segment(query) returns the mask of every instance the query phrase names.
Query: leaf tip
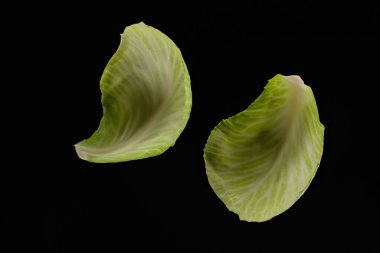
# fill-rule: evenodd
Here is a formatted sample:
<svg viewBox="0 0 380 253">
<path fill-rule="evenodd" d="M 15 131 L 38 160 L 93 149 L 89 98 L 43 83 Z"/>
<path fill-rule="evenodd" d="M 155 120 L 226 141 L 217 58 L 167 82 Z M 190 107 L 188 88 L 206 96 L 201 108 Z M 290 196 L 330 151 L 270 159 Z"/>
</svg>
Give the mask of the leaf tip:
<svg viewBox="0 0 380 253">
<path fill-rule="evenodd" d="M 88 154 L 82 150 L 80 146 L 77 143 L 75 146 L 74 144 L 75 150 L 79 158 L 83 160 L 88 160 Z"/>
<path fill-rule="evenodd" d="M 296 84 L 304 84 L 304 83 L 300 76 L 298 75 L 291 75 L 287 76 L 284 76 L 284 78 L 285 78 L 289 81 Z"/>
</svg>

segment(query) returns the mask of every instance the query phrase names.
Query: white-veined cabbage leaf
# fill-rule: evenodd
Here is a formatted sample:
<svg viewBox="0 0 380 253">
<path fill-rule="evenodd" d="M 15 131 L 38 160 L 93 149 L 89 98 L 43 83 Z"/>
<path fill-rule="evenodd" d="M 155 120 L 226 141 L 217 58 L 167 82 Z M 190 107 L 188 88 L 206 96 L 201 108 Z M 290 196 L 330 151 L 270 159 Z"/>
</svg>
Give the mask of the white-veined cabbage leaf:
<svg viewBox="0 0 380 253">
<path fill-rule="evenodd" d="M 127 26 L 121 37 L 121 44 L 107 65 L 101 78 L 100 85 L 102 96 L 103 115 L 98 128 L 91 137 L 75 145 L 76 151 L 80 158 L 92 162 L 119 162 L 146 158 L 161 154 L 174 144 L 186 125 L 191 111 L 192 99 L 189 74 L 180 51 L 173 41 L 160 31 L 143 23 Z"/>
<path fill-rule="evenodd" d="M 316 102 L 311 88 L 303 83 L 302 79 L 298 76 L 289 76 L 277 75 L 269 81 L 261 95 L 244 111 L 219 123 L 211 133 L 204 150 L 204 156 L 206 167 L 206 171 L 210 185 L 229 210 L 238 214 L 241 220 L 261 222 L 268 220 L 290 208 L 305 191 L 311 182 L 317 170 L 322 156 L 324 135 L 324 127 L 320 122 Z"/>
</svg>

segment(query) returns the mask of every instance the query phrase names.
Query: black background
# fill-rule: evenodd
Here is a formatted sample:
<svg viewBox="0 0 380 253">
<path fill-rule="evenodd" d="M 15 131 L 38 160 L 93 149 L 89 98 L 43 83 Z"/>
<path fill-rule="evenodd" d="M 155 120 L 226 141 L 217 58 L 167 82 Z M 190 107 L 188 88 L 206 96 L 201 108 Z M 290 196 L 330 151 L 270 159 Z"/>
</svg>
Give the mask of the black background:
<svg viewBox="0 0 380 253">
<path fill-rule="evenodd" d="M 167 249 L 215 252 L 226 249 L 236 252 L 246 249 L 252 252 L 327 250 L 333 249 L 344 251 L 355 249 L 365 252 L 378 250 L 379 201 L 378 164 L 378 100 L 380 43 L 379 8 L 372 2 L 356 5 L 341 1 L 325 5 L 312 1 L 291 5 L 285 1 L 271 2 L 264 1 L 253 4 L 240 6 L 223 5 L 205 6 L 177 2 L 177 6 L 149 5 L 92 4 L 87 6 L 66 5 L 44 6 L 23 16 L 23 22 L 12 29 L 20 37 L 14 41 L 19 53 L 9 64 L 21 70 L 13 74 L 18 95 L 24 106 L 16 107 L 14 102 L 7 103 L 17 111 L 4 115 L 17 134 L 5 136 L 11 139 L 5 159 L 3 182 L 3 214 L 5 241 L 12 249 L 6 252 L 18 252 L 19 247 L 49 252 L 139 252 L 145 249 Z M 321 121 L 325 126 L 325 147 L 320 167 L 309 189 L 288 211 L 264 223 L 241 222 L 235 214 L 228 211 L 208 184 L 203 158 L 203 149 L 210 131 L 223 119 L 242 111 L 260 94 L 267 81 L 278 73 L 286 75 L 297 74 L 312 88 L 318 105 Z M 117 48 L 124 27 L 142 21 L 158 29 L 170 37 L 181 50 L 192 79 L 193 105 L 189 122 L 174 147 L 159 156 L 142 160 L 113 164 L 94 164 L 79 160 L 72 145 L 93 134 L 102 115 L 99 81 L 105 66 Z"/>
</svg>

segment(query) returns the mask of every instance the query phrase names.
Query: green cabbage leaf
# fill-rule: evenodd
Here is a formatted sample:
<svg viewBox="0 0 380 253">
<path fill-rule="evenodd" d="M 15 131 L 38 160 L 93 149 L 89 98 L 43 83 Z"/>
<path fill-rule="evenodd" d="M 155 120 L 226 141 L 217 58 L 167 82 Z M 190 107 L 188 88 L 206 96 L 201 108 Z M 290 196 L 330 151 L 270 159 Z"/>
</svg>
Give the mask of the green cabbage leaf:
<svg viewBox="0 0 380 253">
<path fill-rule="evenodd" d="M 216 194 L 223 202 L 229 210 L 238 214 L 241 220 L 260 222 L 268 220 L 290 208 L 301 196 L 309 186 L 319 166 L 322 156 L 324 136 L 324 127 L 320 122 L 316 102 L 311 88 L 305 84 L 299 76 L 284 76 L 278 74 L 269 81 L 261 95 L 245 110 L 219 123 L 211 133 L 204 150 L 204 156 L 207 176 L 210 184 Z"/>
<path fill-rule="evenodd" d="M 180 51 L 173 41 L 160 31 L 143 23 L 139 23 L 127 27 L 121 35 L 121 44 L 107 65 L 101 78 L 100 85 L 102 96 L 103 116 L 97 129 L 90 138 L 84 140 L 75 145 L 76 152 L 80 158 L 92 162 L 102 163 L 127 161 L 146 158 L 158 155 L 166 151 L 169 147 L 173 146 L 186 125 L 189 118 L 192 104 L 192 98 L 189 73 Z"/>
</svg>

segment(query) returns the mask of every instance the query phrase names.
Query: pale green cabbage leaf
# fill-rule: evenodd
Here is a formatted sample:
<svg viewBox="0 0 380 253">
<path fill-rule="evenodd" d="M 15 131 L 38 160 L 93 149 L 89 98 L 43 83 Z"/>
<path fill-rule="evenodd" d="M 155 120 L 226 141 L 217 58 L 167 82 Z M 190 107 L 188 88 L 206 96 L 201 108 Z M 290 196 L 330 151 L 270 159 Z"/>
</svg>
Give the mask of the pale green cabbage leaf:
<svg viewBox="0 0 380 253">
<path fill-rule="evenodd" d="M 103 115 L 98 128 L 91 137 L 75 145 L 76 151 L 80 158 L 88 161 L 101 163 L 112 162 L 118 162 L 141 159 L 158 155 L 166 151 L 169 147 L 173 146 L 187 123 L 191 111 L 192 99 L 189 74 L 180 51 L 173 41 L 160 31 L 143 23 L 139 23 L 127 27 L 121 35 L 121 44 L 107 65 L 101 78 L 100 85 L 102 96 Z"/>
<path fill-rule="evenodd" d="M 290 208 L 305 191 L 310 184 L 319 166 L 323 151 L 324 127 L 320 122 L 316 102 L 311 88 L 303 83 L 302 79 L 298 76 L 284 76 L 278 74 L 269 81 L 261 95 L 244 111 L 219 123 L 211 133 L 204 150 L 204 156 L 209 183 L 218 197 L 222 200 L 229 210 L 238 214 L 241 220 L 261 222 L 268 220 Z"/>
</svg>

